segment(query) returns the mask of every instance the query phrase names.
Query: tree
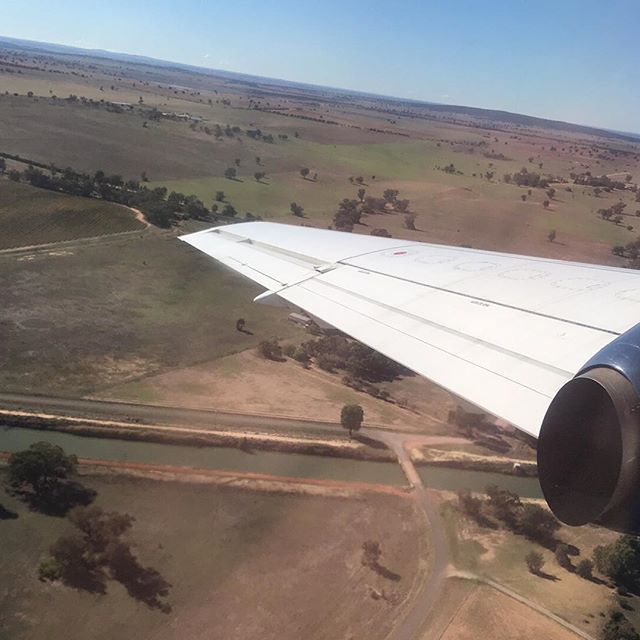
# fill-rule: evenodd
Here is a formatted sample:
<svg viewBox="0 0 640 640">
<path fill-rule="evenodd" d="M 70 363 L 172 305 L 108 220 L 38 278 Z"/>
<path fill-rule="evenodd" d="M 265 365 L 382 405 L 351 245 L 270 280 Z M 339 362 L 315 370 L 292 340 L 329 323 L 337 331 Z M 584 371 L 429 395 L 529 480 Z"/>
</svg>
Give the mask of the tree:
<svg viewBox="0 0 640 640">
<path fill-rule="evenodd" d="M 530 572 L 536 575 L 540 574 L 544 565 L 544 560 L 542 554 L 536 551 L 530 551 L 525 557 L 525 561 Z"/>
<path fill-rule="evenodd" d="M 367 191 L 363 188 L 359 188 L 357 192 L 357 195 L 361 203 L 362 201 L 363 203 L 366 192 Z"/>
<path fill-rule="evenodd" d="M 546 194 L 550 200 L 553 200 L 554 197 L 556 192 L 555 188 L 552 187 L 546 190 Z"/>
<path fill-rule="evenodd" d="M 237 174 L 236 168 L 232 167 L 228 167 L 225 171 L 224 174 L 227 179 L 235 179 Z"/>
<path fill-rule="evenodd" d="M 300 204 L 299 206 L 296 202 L 292 202 L 290 205 L 290 209 L 293 215 L 297 217 L 304 217 L 304 209 Z"/>
<path fill-rule="evenodd" d="M 374 228 L 370 233 L 371 236 L 390 238 L 392 237 L 392 236 L 387 229 L 381 228 Z"/>
<path fill-rule="evenodd" d="M 553 229 L 549 232 L 548 236 L 548 240 L 552 243 L 555 241 L 556 237 L 556 231 L 557 230 Z"/>
<path fill-rule="evenodd" d="M 555 556 L 556 560 L 561 567 L 567 570 L 572 570 L 573 566 L 568 552 L 570 548 L 565 544 L 558 544 L 555 550 Z"/>
<path fill-rule="evenodd" d="M 4 173 L 4 172 L 6 169 L 6 162 L 4 158 L 0 157 L 0 173 Z"/>
<path fill-rule="evenodd" d="M 379 565 L 382 553 L 380 545 L 377 541 L 370 540 L 364 542 L 362 546 L 362 555 L 361 562 L 363 566 L 373 568 Z"/>
<path fill-rule="evenodd" d="M 75 473 L 77 464 L 77 457 L 73 455 L 66 455 L 62 448 L 47 442 L 36 442 L 26 450 L 12 454 L 9 459 L 8 481 L 13 488 L 20 491 L 29 491 L 39 497 L 49 494 L 55 486 Z"/>
<path fill-rule="evenodd" d="M 262 171 L 258 172 L 256 172 L 254 173 L 254 177 L 257 182 L 261 182 L 262 180 L 266 175 L 266 173 Z"/>
<path fill-rule="evenodd" d="M 550 205 L 550 201 L 548 200 L 544 200 L 543 203 L 543 207 L 546 209 L 548 209 Z"/>
<path fill-rule="evenodd" d="M 410 203 L 411 202 L 407 199 L 403 199 L 399 200 L 396 200 L 394 207 L 397 211 L 404 213 L 408 210 Z"/>
<path fill-rule="evenodd" d="M 585 579 L 592 579 L 593 563 L 590 559 L 583 559 L 577 564 L 576 569 L 576 573 L 581 577 Z"/>
<path fill-rule="evenodd" d="M 238 167 L 240 167 L 241 161 L 239 158 L 236 158 L 234 161 L 235 165 Z"/>
<path fill-rule="evenodd" d="M 555 518 L 551 512 L 537 504 L 528 503 L 523 505 L 522 511 L 518 520 L 518 528 L 524 535 L 533 540 L 543 543 L 548 543 L 552 541 L 556 532 L 561 526 L 559 521 Z"/>
<path fill-rule="evenodd" d="M 391 204 L 395 203 L 396 200 L 399 193 L 399 191 L 395 189 L 386 189 L 383 193 L 383 197 L 386 202 Z"/>
<path fill-rule="evenodd" d="M 261 160 L 260 156 L 256 156 L 255 159 L 256 164 L 260 165 L 261 164 Z"/>
<path fill-rule="evenodd" d="M 634 536 L 622 535 L 613 543 L 596 547 L 593 554 L 593 560 L 599 572 L 608 577 L 617 584 L 635 592 L 640 589 L 640 540 Z"/>
<path fill-rule="evenodd" d="M 527 197 L 526 194 L 523 194 L 520 196 L 522 201 L 525 202 Z"/>
<path fill-rule="evenodd" d="M 216 190 L 215 200 L 218 202 L 223 202 L 225 198 L 225 196 L 224 191 L 218 190 L 217 192 Z"/>
<path fill-rule="evenodd" d="M 310 172 L 309 168 L 305 167 L 304 167 L 300 169 L 300 175 L 304 178 L 302 179 L 306 179 Z"/>
<path fill-rule="evenodd" d="M 411 213 L 404 215 L 404 223 L 406 228 L 410 230 L 416 230 L 415 224 L 416 218 L 416 214 L 412 213 Z"/>
<path fill-rule="evenodd" d="M 347 404 L 342 407 L 340 419 L 341 418 L 341 426 L 349 431 L 349 436 L 352 436 L 353 431 L 358 431 L 361 427 L 364 415 L 362 407 L 357 404 Z"/>
<path fill-rule="evenodd" d="M 234 217 L 237 213 L 236 209 L 229 203 L 230 204 L 226 204 L 222 211 L 222 215 L 226 216 L 227 217 Z"/>
<path fill-rule="evenodd" d="M 246 322 L 244 318 L 238 318 L 236 322 L 236 330 L 240 332 L 243 332 L 245 328 Z"/>
</svg>

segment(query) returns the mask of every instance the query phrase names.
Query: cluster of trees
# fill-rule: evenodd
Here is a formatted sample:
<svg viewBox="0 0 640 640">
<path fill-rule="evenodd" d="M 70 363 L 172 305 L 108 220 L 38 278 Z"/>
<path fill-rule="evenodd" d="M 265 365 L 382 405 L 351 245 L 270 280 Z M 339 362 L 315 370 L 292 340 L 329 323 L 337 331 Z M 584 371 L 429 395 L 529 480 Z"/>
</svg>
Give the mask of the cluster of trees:
<svg viewBox="0 0 640 640">
<path fill-rule="evenodd" d="M 640 640 L 640 636 L 635 630 L 632 624 L 627 620 L 622 611 L 612 609 L 607 620 L 603 626 L 600 635 L 600 640 Z"/>
<path fill-rule="evenodd" d="M 371 383 L 394 380 L 401 376 L 412 373 L 401 365 L 365 345 L 340 335 L 327 335 L 301 343 L 300 348 L 309 360 L 314 359 L 319 368 L 331 372 L 338 370 L 344 370 L 352 379 Z"/>
<path fill-rule="evenodd" d="M 142 566 L 132 551 L 130 542 L 123 537 L 131 529 L 134 519 L 131 515 L 105 511 L 95 506 L 77 507 L 70 512 L 68 518 L 75 529 L 72 533 L 62 536 L 50 546 L 49 555 L 39 564 L 39 576 L 42 581 L 59 582 L 71 587 L 97 593 L 105 593 L 107 580 L 112 579 L 121 583 L 130 595 L 150 607 L 168 613 L 172 608 L 161 599 L 167 596 L 171 586 L 155 569 Z"/>
<path fill-rule="evenodd" d="M 623 212 L 627 205 L 623 202 L 618 202 L 607 208 L 600 208 L 598 211 L 598 215 L 604 220 L 611 221 L 618 225 L 623 219 Z"/>
<path fill-rule="evenodd" d="M 548 178 L 543 177 L 539 173 L 530 171 L 525 166 L 518 172 L 514 172 L 513 174 L 507 173 L 503 175 L 503 181 L 508 184 L 512 183 L 521 186 L 525 186 L 535 188 L 548 188 L 549 182 Z"/>
<path fill-rule="evenodd" d="M 574 182 L 575 184 L 589 186 L 599 188 L 607 192 L 610 192 L 615 189 L 622 190 L 626 189 L 626 185 L 624 181 L 613 180 L 606 175 L 597 176 L 593 176 L 590 171 L 579 173 L 570 172 L 570 177 Z"/>
<path fill-rule="evenodd" d="M 392 381 L 401 376 L 414 375 L 409 370 L 363 344 L 340 335 L 335 334 L 322 336 L 305 342 L 297 346 L 289 344 L 282 347 L 277 339 L 261 341 L 257 348 L 258 354 L 265 359 L 282 362 L 286 356 L 308 367 L 312 361 L 321 369 L 328 372 L 345 371 L 342 381 L 345 385 L 379 399 L 390 401 L 390 394 L 373 383 Z"/>
<path fill-rule="evenodd" d="M 436 169 L 452 175 L 464 175 L 462 171 L 456 169 L 455 165 L 451 162 L 450 164 L 443 167 L 439 165 L 436 166 Z"/>
<path fill-rule="evenodd" d="M 11 492 L 24 501 L 32 508 L 46 514 L 60 516 L 66 515 L 74 528 L 74 532 L 62 536 L 49 547 L 49 555 L 39 564 L 39 578 L 44 581 L 59 582 L 71 587 L 95 593 L 106 593 L 106 581 L 110 578 L 121 583 L 130 595 L 150 607 L 169 612 L 171 607 L 162 599 L 167 596 L 171 585 L 154 569 L 141 566 L 131 549 L 130 543 L 123 537 L 130 529 L 134 520 L 131 516 L 103 510 L 90 504 L 97 493 L 83 487 L 73 479 L 77 470 L 77 458 L 73 455 L 67 455 L 61 447 L 45 442 L 36 442 L 26 450 L 12 454 L 9 458 L 7 480 Z"/>
<path fill-rule="evenodd" d="M 47 172 L 31 164 L 23 171 L 12 170 L 7 174 L 11 180 L 28 183 L 32 186 L 73 195 L 106 200 L 139 209 L 152 224 L 164 228 L 169 228 L 181 219 L 218 220 L 218 206 L 216 202 L 209 210 L 197 196 L 174 192 L 168 194 L 165 187 L 150 188 L 145 185 L 146 175 L 143 174 L 142 181 L 134 180 L 125 180 L 119 174 L 107 175 L 104 171 L 98 170 L 92 175 L 78 172 L 70 168 L 62 170 L 52 166 Z M 219 214 L 225 217 L 234 217 L 238 212 L 228 203 Z M 246 220 L 260 219 L 249 212 L 245 217 Z M 216 201 L 222 202 L 224 198 L 223 191 L 220 198 L 216 197 Z"/>
<path fill-rule="evenodd" d="M 612 580 L 616 585 L 634 593 L 640 593 L 640 539 L 630 535 L 622 535 L 614 543 L 599 546 L 594 549 L 593 558 L 598 571 Z"/>
<path fill-rule="evenodd" d="M 624 245 L 615 245 L 612 249 L 612 254 L 627 258 L 631 261 L 629 265 L 632 268 L 640 268 L 640 240 L 636 240 Z"/>
<path fill-rule="evenodd" d="M 334 226 L 337 230 L 346 231 L 352 231 L 355 224 L 360 224 L 362 214 L 368 214 L 385 213 L 390 211 L 394 212 L 405 213 L 409 210 L 410 203 L 409 199 L 400 199 L 398 189 L 386 189 L 381 197 L 367 196 L 365 188 L 360 188 L 357 193 L 358 199 L 344 198 L 339 204 L 333 219 Z M 384 235 L 379 232 L 375 235 Z M 414 227 L 406 225 L 410 229 Z M 415 222 L 415 217 L 411 220 Z"/>
<path fill-rule="evenodd" d="M 361 218 L 363 211 L 362 203 L 358 200 L 354 199 L 344 198 L 339 204 L 336 212 L 333 218 L 334 227 L 338 230 L 343 231 L 352 231 L 355 224 L 360 224 Z"/>
<path fill-rule="evenodd" d="M 517 494 L 493 485 L 486 487 L 487 501 L 477 497 L 467 490 L 458 491 L 458 503 L 462 512 L 478 522 L 482 526 L 496 527 L 498 522 L 503 524 L 506 528 L 517 534 L 522 535 L 545 546 L 552 547 L 558 546 L 554 536 L 560 527 L 558 520 L 547 510 L 538 505 L 529 503 L 523 504 Z"/>
</svg>

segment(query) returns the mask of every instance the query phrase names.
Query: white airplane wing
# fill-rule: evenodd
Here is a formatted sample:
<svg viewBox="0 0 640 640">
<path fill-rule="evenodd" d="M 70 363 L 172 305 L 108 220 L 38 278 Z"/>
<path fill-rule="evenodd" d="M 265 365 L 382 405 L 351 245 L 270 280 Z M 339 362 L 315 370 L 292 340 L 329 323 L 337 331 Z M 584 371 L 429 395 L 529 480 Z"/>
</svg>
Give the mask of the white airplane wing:
<svg viewBox="0 0 640 640">
<path fill-rule="evenodd" d="M 593 354 L 637 323 L 640 316 L 640 274 L 630 270 L 429 244 L 261 222 L 214 228 L 184 236 L 180 239 L 267 288 L 256 300 L 277 296 L 342 331 L 490 413 L 504 419 L 533 436 L 537 436 L 546 410 L 555 394 Z"/>
</svg>

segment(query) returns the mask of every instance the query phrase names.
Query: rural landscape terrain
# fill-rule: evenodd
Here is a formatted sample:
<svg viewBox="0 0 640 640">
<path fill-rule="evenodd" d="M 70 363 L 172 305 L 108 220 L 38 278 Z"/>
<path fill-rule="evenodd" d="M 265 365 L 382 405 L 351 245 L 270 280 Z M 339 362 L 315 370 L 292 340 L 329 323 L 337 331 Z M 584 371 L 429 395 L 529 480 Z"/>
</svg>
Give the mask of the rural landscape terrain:
<svg viewBox="0 0 640 640">
<path fill-rule="evenodd" d="M 181 235 L 216 225 L 257 220 L 630 268 L 640 268 L 640 137 L 505 112 L 419 102 L 196 68 L 167 62 L 0 38 L 0 547 L 0 638 L 330 638 L 416 640 L 430 638 L 638 638 L 640 627 L 640 550 L 636 539 L 591 526 L 574 529 L 560 524 L 546 508 L 536 476 L 535 443 L 504 424 L 470 410 L 450 394 L 344 335 L 307 322 L 296 310 L 251 303 L 262 290 L 177 239 Z"/>
</svg>

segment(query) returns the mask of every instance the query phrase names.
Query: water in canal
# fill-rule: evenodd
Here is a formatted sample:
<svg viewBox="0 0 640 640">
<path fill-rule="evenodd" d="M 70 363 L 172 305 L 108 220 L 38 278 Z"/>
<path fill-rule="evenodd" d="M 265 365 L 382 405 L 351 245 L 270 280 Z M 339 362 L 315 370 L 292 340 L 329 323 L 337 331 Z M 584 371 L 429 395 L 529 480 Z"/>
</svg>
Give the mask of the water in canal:
<svg viewBox="0 0 640 640">
<path fill-rule="evenodd" d="M 543 498 L 541 487 L 537 477 L 526 477 L 496 473 L 475 471 L 442 467 L 428 466 L 421 465 L 416 467 L 426 487 L 434 489 L 456 491 L 460 489 L 468 489 L 475 492 L 483 492 L 488 485 L 496 485 L 503 489 L 515 492 L 522 498 Z"/>
<path fill-rule="evenodd" d="M 172 465 L 195 468 L 257 473 L 280 476 L 378 483 L 393 485 L 406 485 L 406 480 L 398 463 L 354 460 L 321 456 L 263 451 L 259 450 L 249 453 L 233 448 L 190 446 L 87 437 L 58 432 L 0 426 L 0 451 L 12 452 L 25 449 L 34 442 L 45 441 L 61 446 L 67 453 L 72 453 L 81 458 Z M 464 488 L 482 492 L 491 483 L 527 498 L 541 498 L 542 494 L 537 478 L 529 478 L 492 473 L 419 465 L 418 470 L 426 486 L 433 489 L 453 491 Z"/>
<path fill-rule="evenodd" d="M 378 462 L 257 450 L 249 453 L 233 448 L 211 447 L 200 447 L 87 437 L 52 431 L 45 431 L 22 428 L 0 427 L 0 451 L 13 452 L 25 449 L 34 442 L 45 441 L 61 446 L 67 453 L 73 453 L 80 458 L 173 465 L 194 468 L 257 473 L 281 476 L 379 483 L 401 486 L 407 482 L 398 464 L 391 462 Z"/>
</svg>

